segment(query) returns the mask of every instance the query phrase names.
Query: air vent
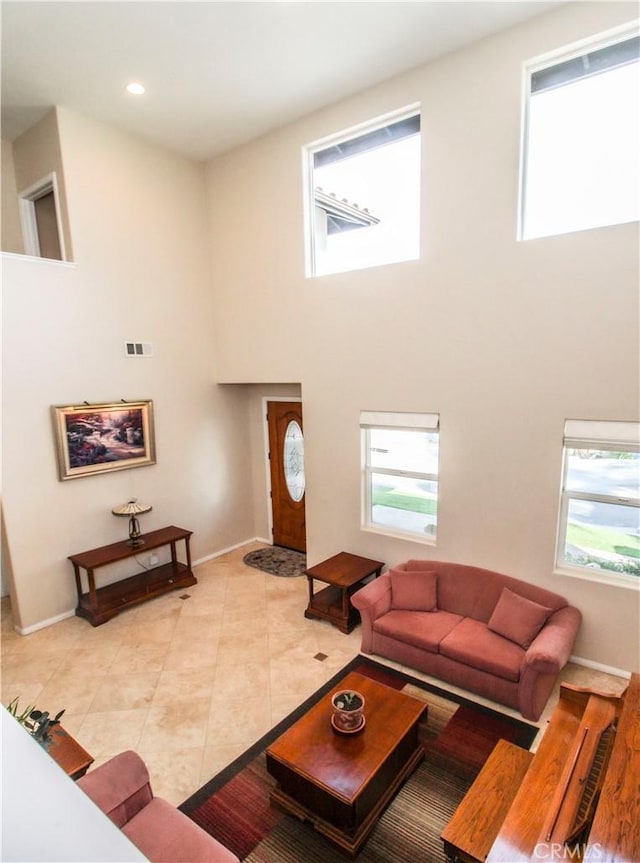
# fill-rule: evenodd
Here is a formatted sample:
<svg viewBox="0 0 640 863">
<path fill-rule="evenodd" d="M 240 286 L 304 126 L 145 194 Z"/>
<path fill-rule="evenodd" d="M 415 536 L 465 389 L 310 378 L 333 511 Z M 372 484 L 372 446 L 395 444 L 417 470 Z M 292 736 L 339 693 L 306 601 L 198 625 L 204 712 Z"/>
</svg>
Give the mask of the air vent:
<svg viewBox="0 0 640 863">
<path fill-rule="evenodd" d="M 127 357 L 149 357 L 153 356 L 153 347 L 151 343 L 139 342 L 125 342 L 125 353 Z"/>
</svg>

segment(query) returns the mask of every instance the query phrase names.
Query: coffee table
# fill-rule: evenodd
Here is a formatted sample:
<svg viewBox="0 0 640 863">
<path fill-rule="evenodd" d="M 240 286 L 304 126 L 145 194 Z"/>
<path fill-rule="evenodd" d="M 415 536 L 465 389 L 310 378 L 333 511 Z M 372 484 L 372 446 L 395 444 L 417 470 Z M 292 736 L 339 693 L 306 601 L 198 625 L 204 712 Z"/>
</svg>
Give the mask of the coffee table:
<svg viewBox="0 0 640 863">
<path fill-rule="evenodd" d="M 288 812 L 309 823 L 352 857 L 359 852 L 386 806 L 423 757 L 424 751 L 418 739 L 418 723 L 427 714 L 427 704 L 352 671 L 271 745 L 266 752 L 267 770 L 278 782 L 271 795 L 272 801 Z M 355 689 L 365 696 L 365 725 L 358 733 L 348 734 L 335 731 L 331 724 L 331 694 L 341 688 Z"/>
</svg>

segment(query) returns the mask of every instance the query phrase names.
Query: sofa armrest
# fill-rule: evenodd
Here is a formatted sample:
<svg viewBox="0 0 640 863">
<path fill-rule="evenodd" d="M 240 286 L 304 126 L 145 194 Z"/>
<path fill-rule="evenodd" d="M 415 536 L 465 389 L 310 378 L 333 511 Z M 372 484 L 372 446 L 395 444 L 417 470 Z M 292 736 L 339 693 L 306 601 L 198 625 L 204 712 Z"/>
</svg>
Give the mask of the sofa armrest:
<svg viewBox="0 0 640 863">
<path fill-rule="evenodd" d="M 522 664 L 518 692 L 518 705 L 523 717 L 534 721 L 538 720 L 546 704 L 560 672 L 569 659 L 582 618 L 578 609 L 570 606 L 565 606 L 554 613 L 543 627 L 526 652 Z"/>
<path fill-rule="evenodd" d="M 353 604 L 362 614 L 366 614 L 374 620 L 391 609 L 391 579 L 389 573 L 386 573 L 373 580 L 357 591 L 350 597 Z"/>
<path fill-rule="evenodd" d="M 523 665 L 543 674 L 558 674 L 567 662 L 570 656 L 581 622 L 582 617 L 579 610 L 571 606 L 565 606 L 551 615 L 526 652 Z"/>
<path fill-rule="evenodd" d="M 135 752 L 129 750 L 119 754 L 103 764 L 90 771 L 78 780 L 77 784 L 116 825 L 121 828 L 144 807 L 150 803 L 153 798 L 148 771 L 144 762 Z"/>
<path fill-rule="evenodd" d="M 388 573 L 384 573 L 364 586 L 350 597 L 352 603 L 360 612 L 362 624 L 362 637 L 361 650 L 365 653 L 372 653 L 373 625 L 376 620 L 391 609 L 391 578 Z"/>
</svg>

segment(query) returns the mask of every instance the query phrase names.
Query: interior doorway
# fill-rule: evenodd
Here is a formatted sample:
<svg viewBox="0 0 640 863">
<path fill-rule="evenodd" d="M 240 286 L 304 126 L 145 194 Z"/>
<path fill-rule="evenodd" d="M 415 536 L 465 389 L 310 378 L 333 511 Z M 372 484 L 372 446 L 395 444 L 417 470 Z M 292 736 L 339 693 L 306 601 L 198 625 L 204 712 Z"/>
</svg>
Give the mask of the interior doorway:
<svg viewBox="0 0 640 863">
<path fill-rule="evenodd" d="M 304 441 L 302 415 L 302 405 L 299 401 L 267 401 L 267 415 L 271 493 L 272 525 L 273 544 L 305 552 L 306 547 Z"/>
</svg>

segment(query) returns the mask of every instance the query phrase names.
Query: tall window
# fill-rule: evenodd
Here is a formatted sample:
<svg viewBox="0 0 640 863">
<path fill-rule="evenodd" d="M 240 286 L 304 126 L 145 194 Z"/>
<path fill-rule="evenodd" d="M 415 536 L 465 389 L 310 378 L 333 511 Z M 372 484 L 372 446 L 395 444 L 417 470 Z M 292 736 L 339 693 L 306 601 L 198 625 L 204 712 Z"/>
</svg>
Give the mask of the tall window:
<svg viewBox="0 0 640 863">
<path fill-rule="evenodd" d="M 395 413 L 366 411 L 361 413 L 361 423 L 363 463 L 363 527 L 388 533 L 435 540 L 437 523 L 439 429 L 439 416 L 434 414 Z"/>
<path fill-rule="evenodd" d="M 379 120 L 349 135 L 344 134 L 309 146 L 306 151 L 309 176 L 308 213 L 308 275 L 322 275 L 419 258 L 420 204 L 420 115 L 414 111 Z"/>
<path fill-rule="evenodd" d="M 640 219 L 640 41 L 636 30 L 590 44 L 556 57 L 553 63 L 531 63 L 528 68 L 521 199 L 522 205 L 520 236 L 526 239 L 633 221 Z"/>
<path fill-rule="evenodd" d="M 594 576 L 617 576 L 618 583 L 640 584 L 640 423 L 580 421 L 568 420 L 565 425 L 563 478 L 558 538 L 557 563 L 559 567 L 577 568 Z"/>
</svg>

